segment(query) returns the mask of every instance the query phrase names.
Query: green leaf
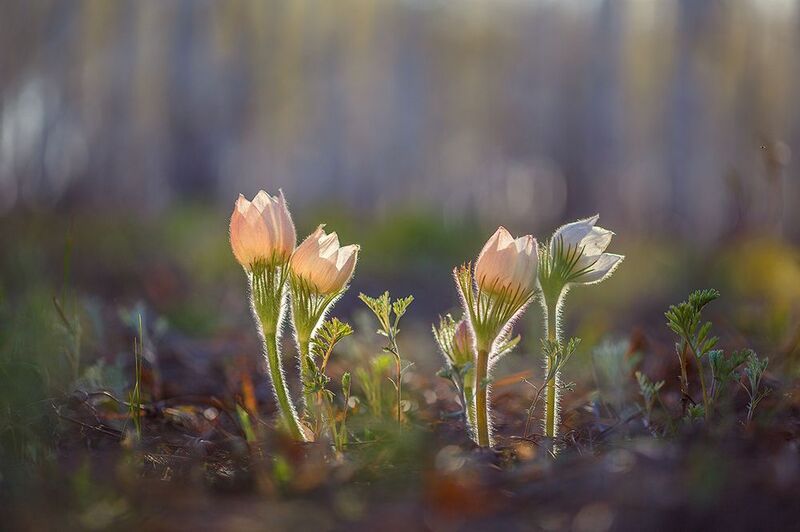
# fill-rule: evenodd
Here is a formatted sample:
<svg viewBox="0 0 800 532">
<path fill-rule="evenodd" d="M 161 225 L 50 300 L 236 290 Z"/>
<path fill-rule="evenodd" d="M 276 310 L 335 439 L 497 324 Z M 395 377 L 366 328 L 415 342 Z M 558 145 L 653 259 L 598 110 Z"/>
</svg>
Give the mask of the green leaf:
<svg viewBox="0 0 800 532">
<path fill-rule="evenodd" d="M 336 318 L 324 321 L 315 334 L 311 346 L 311 352 L 315 358 L 322 361 L 322 367 L 326 364 L 328 358 L 336 345 L 344 338 L 351 335 L 353 331 L 352 327 L 346 322 L 342 322 Z"/>
<path fill-rule="evenodd" d="M 411 295 L 394 301 L 392 306 L 396 319 L 398 319 L 403 316 L 414 299 L 415 298 Z"/>
<path fill-rule="evenodd" d="M 701 328 L 697 334 L 698 342 L 703 342 L 705 339 L 712 325 L 712 323 L 710 322 L 706 322 Z"/>
<path fill-rule="evenodd" d="M 389 323 L 391 309 L 390 300 L 390 295 L 388 291 L 383 293 L 383 294 L 376 298 L 371 297 L 364 294 L 363 293 L 359 294 L 359 298 L 375 315 L 378 319 L 381 326 L 384 330 L 388 330 L 390 327 L 390 321 Z"/>
<path fill-rule="evenodd" d="M 720 297 L 719 290 L 713 289 L 709 289 L 699 290 L 691 293 L 689 297 L 689 303 L 696 312 L 700 312 L 708 303 Z"/>
<path fill-rule="evenodd" d="M 521 335 L 517 335 L 517 336 L 500 344 L 496 350 L 495 357 L 499 357 L 509 353 L 520 343 L 521 339 Z"/>
</svg>

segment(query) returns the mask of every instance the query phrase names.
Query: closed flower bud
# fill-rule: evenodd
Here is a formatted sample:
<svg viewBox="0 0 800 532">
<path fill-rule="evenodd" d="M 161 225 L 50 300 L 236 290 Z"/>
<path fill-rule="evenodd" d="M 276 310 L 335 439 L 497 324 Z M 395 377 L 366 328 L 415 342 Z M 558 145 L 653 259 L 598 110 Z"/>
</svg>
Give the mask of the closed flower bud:
<svg viewBox="0 0 800 532">
<path fill-rule="evenodd" d="M 472 347 L 472 337 L 467 320 L 463 319 L 456 325 L 453 336 L 452 347 L 454 363 L 462 365 L 473 360 Z"/>
<path fill-rule="evenodd" d="M 275 259 L 282 261 L 288 260 L 294 249 L 296 241 L 296 232 L 282 191 L 276 196 L 271 196 L 262 190 L 249 202 L 241 193 L 236 202 L 230 223 L 230 239 L 233 253 L 237 260 L 245 269 L 250 270 L 253 264 L 260 261 L 269 261 Z"/>
<path fill-rule="evenodd" d="M 605 252 L 614 234 L 612 231 L 596 226 L 599 214 L 592 217 L 567 224 L 556 230 L 550 243 L 550 252 L 554 261 L 559 261 L 563 264 L 570 264 L 571 268 L 567 275 L 569 282 L 585 284 L 590 284 L 599 282 L 610 276 L 625 256 Z"/>
<path fill-rule="evenodd" d="M 516 239 L 503 227 L 499 227 L 483 248 L 475 264 L 475 278 L 482 291 L 498 294 L 509 291 L 531 292 L 536 286 L 538 259 L 538 248 L 536 240 L 529 234 Z"/>
<path fill-rule="evenodd" d="M 359 245 L 340 246 L 336 232 L 327 235 L 321 225 L 299 245 L 292 257 L 290 262 L 293 273 L 308 284 L 310 288 L 320 294 L 332 294 L 341 291 L 348 283 L 352 276 L 356 265 L 359 249 Z"/>
</svg>

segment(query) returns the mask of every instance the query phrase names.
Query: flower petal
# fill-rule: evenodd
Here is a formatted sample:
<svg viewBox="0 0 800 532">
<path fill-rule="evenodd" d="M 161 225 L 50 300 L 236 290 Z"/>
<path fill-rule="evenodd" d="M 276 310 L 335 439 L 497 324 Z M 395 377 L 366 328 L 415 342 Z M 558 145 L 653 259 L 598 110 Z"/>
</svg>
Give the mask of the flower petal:
<svg viewBox="0 0 800 532">
<path fill-rule="evenodd" d="M 615 270 L 624 259 L 623 255 L 607 253 L 602 253 L 596 260 L 589 271 L 578 278 L 573 282 L 584 284 L 593 284 L 601 282 L 612 275 Z"/>
<path fill-rule="evenodd" d="M 292 256 L 290 264 L 295 275 L 303 279 L 320 294 L 328 294 L 341 291 L 349 281 L 354 271 L 359 247 L 355 244 L 340 248 L 337 233 L 326 234 L 321 225 L 299 245 Z"/>
<path fill-rule="evenodd" d="M 282 192 L 279 197 L 274 197 L 262 190 L 249 202 L 243 195 L 239 194 L 230 223 L 230 234 L 232 251 L 239 262 L 247 269 L 257 260 L 268 260 L 277 254 L 285 259 L 289 257 L 294 248 L 296 234 Z"/>
<path fill-rule="evenodd" d="M 563 242 L 564 250 L 572 247 L 579 248 L 584 238 L 589 235 L 592 229 L 599 219 L 599 215 L 595 215 L 591 217 L 566 224 L 558 228 L 554 233 L 550 243 L 551 253 L 555 254 L 559 242 Z"/>
<path fill-rule="evenodd" d="M 528 235 L 515 239 L 502 225 L 489 239 L 483 248 L 475 264 L 475 278 L 479 288 L 488 292 L 498 292 L 509 288 L 513 290 L 521 289 L 526 291 L 532 289 L 536 282 L 536 271 L 538 263 L 537 243 L 532 236 Z"/>
<path fill-rule="evenodd" d="M 591 230 L 582 240 L 580 245 L 583 249 L 583 254 L 590 256 L 594 256 L 603 253 L 610 243 L 614 234 L 613 232 L 604 228 L 594 226 Z"/>
<path fill-rule="evenodd" d="M 281 233 L 280 249 L 286 257 L 290 256 L 295 248 L 297 240 L 296 230 L 282 189 L 279 189 L 278 203 L 280 209 Z"/>
</svg>

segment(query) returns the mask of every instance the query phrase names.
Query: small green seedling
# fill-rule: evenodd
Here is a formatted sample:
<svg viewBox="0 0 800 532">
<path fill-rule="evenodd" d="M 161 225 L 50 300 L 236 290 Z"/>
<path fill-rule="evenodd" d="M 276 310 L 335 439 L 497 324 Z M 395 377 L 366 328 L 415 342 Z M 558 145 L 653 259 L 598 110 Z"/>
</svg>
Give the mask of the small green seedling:
<svg viewBox="0 0 800 532">
<path fill-rule="evenodd" d="M 768 395 L 770 390 L 762 387 L 762 379 L 769 362 L 768 358 L 760 359 L 755 352 L 750 351 L 744 368 L 745 381 L 742 385 L 749 398 L 746 422 L 748 425 L 752 420 L 755 409 L 762 400 Z"/>
<path fill-rule="evenodd" d="M 402 380 L 403 374 L 410 366 L 403 367 L 403 362 L 399 352 L 397 337 L 399 333 L 399 322 L 413 301 L 413 295 L 391 301 L 390 292 L 386 291 L 379 297 L 373 298 L 361 293 L 359 297 L 378 319 L 380 327 L 376 333 L 387 337 L 387 345 L 382 349 L 395 358 L 396 368 L 395 380 L 390 379 L 396 389 L 396 415 L 398 424 L 402 422 Z"/>
<path fill-rule="evenodd" d="M 310 351 L 303 360 L 304 389 L 306 396 L 306 404 L 310 414 L 313 418 L 315 435 L 326 431 L 330 434 L 334 445 L 338 448 L 340 439 L 337 435 L 336 417 L 333 405 L 335 397 L 333 392 L 327 388 L 330 379 L 326 373 L 327 366 L 336 345 L 343 339 L 353 333 L 352 327 L 348 324 L 337 319 L 325 320 L 315 333 L 310 347 Z M 349 386 L 346 394 L 349 399 Z"/>
<path fill-rule="evenodd" d="M 702 311 L 705 306 L 719 297 L 720 293 L 715 289 L 693 291 L 686 302 L 671 306 L 665 314 L 669 328 L 679 337 L 676 347 L 681 369 L 681 385 L 685 406 L 690 399 L 687 368 L 689 355 L 694 357 L 702 392 L 703 417 L 707 419 L 711 413 L 711 399 L 706 384 L 704 373 L 704 360 L 708 358 L 718 341 L 717 337 L 708 335 L 712 325 L 709 321 L 701 325 Z M 693 416 L 698 414 L 697 408 L 694 408 Z"/>
<path fill-rule="evenodd" d="M 660 391 L 666 382 L 662 380 L 655 382 L 650 379 L 640 371 L 636 371 L 635 376 L 639 386 L 639 390 L 644 400 L 644 417 L 646 426 L 649 427 L 652 425 L 651 420 L 654 407 L 656 402 L 660 402 Z"/>
</svg>

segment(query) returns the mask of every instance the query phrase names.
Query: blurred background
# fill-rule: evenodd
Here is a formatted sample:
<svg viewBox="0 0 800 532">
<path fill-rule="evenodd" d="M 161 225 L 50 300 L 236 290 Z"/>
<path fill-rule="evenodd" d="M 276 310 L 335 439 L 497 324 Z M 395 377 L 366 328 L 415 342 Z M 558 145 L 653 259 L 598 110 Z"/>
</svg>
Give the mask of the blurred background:
<svg viewBox="0 0 800 532">
<path fill-rule="evenodd" d="M 109 2 L 40 0 L 35 2 L 2 1 L 0 21 L 0 212 L 95 210 L 151 215 L 188 202 L 203 202 L 227 211 L 238 193 L 282 187 L 295 208 L 335 204 L 366 220 L 402 209 L 430 210 L 445 223 L 474 219 L 490 224 L 505 223 L 525 231 L 550 229 L 567 218 L 601 212 L 605 222 L 621 232 L 662 233 L 707 244 L 746 229 L 798 237 L 800 185 L 791 159 L 800 138 L 798 5 L 791 0 L 749 1 L 461 1 L 221 2 L 190 0 Z"/>
</svg>

